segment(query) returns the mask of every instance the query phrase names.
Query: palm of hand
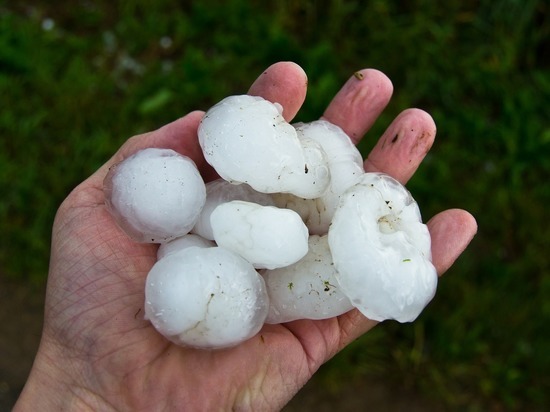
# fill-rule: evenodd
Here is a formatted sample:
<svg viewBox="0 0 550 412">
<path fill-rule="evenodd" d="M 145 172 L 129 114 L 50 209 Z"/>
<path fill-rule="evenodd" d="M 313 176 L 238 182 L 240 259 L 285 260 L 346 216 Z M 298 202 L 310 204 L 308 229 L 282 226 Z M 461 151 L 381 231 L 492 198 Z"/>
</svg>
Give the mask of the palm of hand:
<svg viewBox="0 0 550 412">
<path fill-rule="evenodd" d="M 72 248 L 74 252 L 55 262 L 52 268 L 46 314 L 47 332 L 51 341 L 63 345 L 57 348 L 70 362 L 76 372 L 83 367 L 93 393 L 82 393 L 83 398 L 97 396 L 117 409 L 117 403 L 132 405 L 132 409 L 156 410 L 165 407 L 172 409 L 182 405 L 189 407 L 194 402 L 250 406 L 261 393 L 263 384 L 269 382 L 270 391 L 275 395 L 289 387 L 298 389 L 327 357 L 335 352 L 340 334 L 336 318 L 321 322 L 301 321 L 288 326 L 278 325 L 266 326 L 258 336 L 238 347 L 216 351 L 198 350 L 178 347 L 162 338 L 143 317 L 142 309 L 145 277 L 155 261 L 156 246 L 136 244 L 122 234 L 102 204 L 101 188 L 81 189 L 72 196 L 78 196 L 81 205 L 73 205 L 66 210 L 73 197 L 60 210 L 65 222 L 54 235 L 61 240 L 57 247 L 63 249 Z M 283 405 L 288 399 L 269 399 L 270 407 Z M 105 395 L 110 393 L 119 400 L 115 402 Z M 219 388 L 225 386 L 226 390 L 219 392 Z"/>
<path fill-rule="evenodd" d="M 256 337 L 234 348 L 216 351 L 208 351 L 177 347 L 161 337 L 143 317 L 143 294 L 145 278 L 156 258 L 156 246 L 137 244 L 128 239 L 115 224 L 104 205 L 102 182 L 109 166 L 142 147 L 170 147 L 193 158 L 205 176 L 211 173 L 200 156 L 195 132 L 202 113 L 195 112 L 157 131 L 130 139 L 108 163 L 71 193 L 59 209 L 54 228 L 42 350 L 50 358 L 63 359 L 59 366 L 72 380 L 72 391 L 80 400 L 96 409 L 106 408 L 139 410 L 239 408 L 255 410 L 276 409 L 284 405 L 312 375 L 318 367 L 352 340 L 376 324 L 354 310 L 337 318 L 320 321 L 297 321 L 282 325 L 266 325 Z M 380 170 L 389 173 L 404 183 L 412 174 L 431 145 L 435 132 L 431 119 L 424 112 L 412 111 L 400 116 L 382 137 L 364 165 L 368 171 Z M 352 78 L 335 98 L 325 113 L 326 118 L 342 127 L 356 140 L 369 128 L 389 99 L 392 85 L 379 72 L 365 71 L 362 83 Z M 475 223 L 467 212 L 453 210 L 437 216 L 428 224 L 432 233 L 434 262 L 440 273 L 446 270 L 465 247 L 475 232 Z M 249 92 L 283 104 L 286 119 L 292 118 L 300 106 L 305 95 L 304 74 L 292 64 L 273 65 L 254 84 Z M 401 144 L 389 149 L 384 141 L 399 135 Z M 399 130 L 410 130 L 411 121 L 419 129 L 411 136 Z"/>
</svg>

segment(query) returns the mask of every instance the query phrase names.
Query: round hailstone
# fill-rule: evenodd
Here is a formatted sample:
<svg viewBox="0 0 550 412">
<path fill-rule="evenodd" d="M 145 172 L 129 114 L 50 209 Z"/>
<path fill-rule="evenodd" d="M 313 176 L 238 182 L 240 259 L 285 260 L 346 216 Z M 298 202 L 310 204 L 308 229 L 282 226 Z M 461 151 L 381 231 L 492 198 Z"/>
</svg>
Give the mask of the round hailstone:
<svg viewBox="0 0 550 412">
<path fill-rule="evenodd" d="M 188 234 L 181 237 L 172 240 L 166 243 L 160 245 L 157 251 L 157 260 L 159 260 L 166 256 L 180 251 L 189 247 L 194 246 L 204 248 L 211 247 L 215 246 L 215 243 L 200 236 L 195 234 Z"/>
<path fill-rule="evenodd" d="M 264 271 L 262 275 L 265 279 L 267 291 L 270 299 L 270 305 L 266 323 L 283 323 L 298 319 L 325 319 L 340 315 L 352 309 L 353 305 L 347 297 L 340 289 L 328 244 L 327 236 L 318 236 L 314 235 L 309 237 L 309 251 L 301 260 L 292 265 L 282 268 Z"/>
<path fill-rule="evenodd" d="M 322 235 L 327 233 L 341 195 L 344 191 L 358 182 L 364 172 L 362 156 L 347 134 L 339 127 L 325 120 L 319 120 L 309 123 L 298 123 L 294 125 L 301 141 L 313 140 L 319 144 L 327 155 L 327 161 L 330 177 L 330 183 L 326 191 L 319 197 L 312 199 L 306 199 L 287 193 L 273 194 L 277 206 L 291 209 L 297 212 L 302 218 L 309 230 L 310 234 Z"/>
<path fill-rule="evenodd" d="M 236 345 L 252 337 L 261 329 L 266 317 L 269 303 L 263 279 L 254 269 L 252 265 L 239 256 L 225 249 L 218 247 L 207 248 L 191 247 L 166 256 L 155 264 L 147 276 L 145 292 L 145 316 L 161 334 L 177 344 L 187 346 L 201 348 L 222 348 Z"/>
<path fill-rule="evenodd" d="M 334 262 L 338 272 L 337 279 L 343 291 L 357 308 L 368 318 L 379 321 L 393 319 L 403 322 L 413 321 L 434 296 L 437 284 L 437 273 L 431 262 L 431 239 L 426 225 L 422 224 L 418 206 L 405 187 L 389 176 L 377 173 L 366 173 L 359 182 L 344 193 L 329 230 L 328 239 Z"/>
<path fill-rule="evenodd" d="M 189 158 L 169 149 L 148 148 L 140 151 L 111 168 L 104 182 L 104 191 L 108 208 L 121 228 L 136 241 L 148 243 L 162 243 L 184 235 L 191 230 L 204 204 L 206 195 L 205 185 L 193 161 Z"/>
<path fill-rule="evenodd" d="M 245 95 L 227 97 L 207 111 L 200 124 L 198 131 L 199 141 L 206 160 L 211 164 L 221 177 L 232 183 L 247 183 L 259 192 L 270 193 L 287 192 L 303 197 L 314 198 L 324 193 L 329 183 L 330 178 L 322 149 L 318 144 L 310 141 L 305 149 L 299 140 L 295 129 L 283 119 L 281 106 L 270 102 L 260 97 Z"/>
<path fill-rule="evenodd" d="M 235 200 L 245 201 L 259 204 L 265 206 L 274 206 L 274 202 L 271 195 L 255 191 L 253 188 L 246 184 L 232 184 L 222 179 L 217 179 L 206 184 L 206 201 L 192 232 L 210 240 L 214 240 L 210 219 L 211 214 L 216 207 L 223 203 Z"/>
<path fill-rule="evenodd" d="M 217 244 L 235 252 L 249 261 L 257 268 L 265 268 L 272 269 L 289 265 L 301 259 L 308 252 L 308 230 L 298 215 L 294 211 L 268 206 L 263 206 L 249 202 L 237 201 L 232 201 L 218 206 L 211 214 L 211 223 L 215 240 Z"/>
</svg>

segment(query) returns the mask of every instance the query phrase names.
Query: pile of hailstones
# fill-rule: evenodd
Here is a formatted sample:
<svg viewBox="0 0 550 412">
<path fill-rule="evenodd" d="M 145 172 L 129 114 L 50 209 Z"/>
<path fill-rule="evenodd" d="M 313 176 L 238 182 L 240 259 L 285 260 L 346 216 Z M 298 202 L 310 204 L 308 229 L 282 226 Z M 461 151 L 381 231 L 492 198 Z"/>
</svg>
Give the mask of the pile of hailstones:
<svg viewBox="0 0 550 412">
<path fill-rule="evenodd" d="M 153 148 L 142 150 L 110 169 L 104 187 L 108 207 L 120 227 L 136 242 L 160 243 L 157 261 L 148 274 L 145 289 L 145 316 L 163 336 L 180 345 L 202 348 L 221 348 L 235 345 L 256 335 L 264 323 L 275 324 L 300 319 L 324 319 L 340 315 L 355 307 L 370 319 L 381 321 L 387 319 L 408 322 L 416 318 L 435 294 L 437 275 L 431 260 L 431 240 L 426 226 L 422 223 L 419 208 L 409 192 L 396 180 L 384 174 L 364 172 L 362 157 L 347 135 L 338 127 L 324 120 L 292 125 L 283 120 L 281 106 L 257 97 L 243 95 L 225 98 L 206 113 L 199 126 L 198 138 L 205 157 L 222 178 L 205 184 L 192 160 L 171 150 Z"/>
</svg>

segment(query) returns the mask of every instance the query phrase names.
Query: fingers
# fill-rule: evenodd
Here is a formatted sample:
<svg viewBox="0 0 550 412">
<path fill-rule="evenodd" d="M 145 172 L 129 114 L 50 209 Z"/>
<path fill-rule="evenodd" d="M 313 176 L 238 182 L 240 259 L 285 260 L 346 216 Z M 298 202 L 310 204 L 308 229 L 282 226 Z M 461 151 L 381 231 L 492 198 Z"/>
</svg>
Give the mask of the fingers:
<svg viewBox="0 0 550 412">
<path fill-rule="evenodd" d="M 407 109 L 397 116 L 387 129 L 366 159 L 364 164 L 366 172 L 381 172 L 389 174 L 403 184 L 410 179 L 433 144 L 436 133 L 436 127 L 431 115 L 419 109 Z"/>
<path fill-rule="evenodd" d="M 348 134 L 355 144 L 359 142 L 363 136 L 370 128 L 388 103 L 393 92 L 393 86 L 389 78 L 380 71 L 372 69 L 364 69 L 357 72 L 347 81 L 328 106 L 323 116 L 324 119 L 339 126 Z"/>
<path fill-rule="evenodd" d="M 477 231 L 477 223 L 474 217 L 469 213 L 463 210 L 457 209 L 451 209 L 440 213 L 431 218 L 427 224 L 432 240 L 432 261 L 439 275 L 442 275 L 455 261 L 468 245 L 475 235 Z"/>
<path fill-rule="evenodd" d="M 261 74 L 249 89 L 248 94 L 256 96 L 260 96 L 269 101 L 281 104 L 283 108 L 283 116 L 287 122 L 292 120 L 302 105 L 306 97 L 307 85 L 307 76 L 301 67 L 294 63 L 290 62 L 280 62 L 272 65 Z"/>
</svg>

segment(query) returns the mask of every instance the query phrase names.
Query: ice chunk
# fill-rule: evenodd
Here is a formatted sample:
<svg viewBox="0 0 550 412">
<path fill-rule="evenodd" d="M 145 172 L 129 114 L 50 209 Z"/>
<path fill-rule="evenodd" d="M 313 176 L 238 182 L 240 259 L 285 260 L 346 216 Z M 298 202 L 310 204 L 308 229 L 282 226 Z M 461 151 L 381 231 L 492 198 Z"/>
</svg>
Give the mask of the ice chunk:
<svg viewBox="0 0 550 412">
<path fill-rule="evenodd" d="M 232 184 L 222 179 L 217 179 L 206 184 L 206 202 L 192 231 L 194 233 L 198 234 L 207 239 L 213 240 L 214 238 L 210 221 L 210 217 L 214 209 L 221 204 L 231 201 L 236 200 L 246 201 L 259 204 L 265 206 L 274 206 L 274 202 L 271 195 L 255 191 L 253 188 L 246 184 Z"/>
<path fill-rule="evenodd" d="M 250 263 L 234 253 L 219 247 L 206 248 L 191 247 L 166 256 L 155 264 L 147 276 L 145 294 L 145 315 L 159 332 L 177 344 L 202 348 L 221 348 L 236 345 L 254 336 L 261 328 L 267 315 L 268 299 L 263 279 L 254 269 Z"/>
<path fill-rule="evenodd" d="M 427 227 L 422 222 L 417 204 L 409 193 L 399 182 L 387 175 L 376 173 L 366 173 L 359 182 L 344 193 L 329 230 L 328 239 L 334 262 L 338 273 L 337 277 L 343 291 L 363 314 L 373 320 L 395 319 L 401 322 L 413 321 L 434 296 L 437 284 L 437 273 L 431 262 L 431 240 Z"/>
<path fill-rule="evenodd" d="M 215 246 L 215 243 L 200 236 L 195 234 L 188 234 L 181 237 L 172 240 L 166 243 L 160 245 L 157 251 L 157 260 L 159 260 L 166 256 L 177 252 L 192 246 L 200 247 L 202 248 Z"/>
<path fill-rule="evenodd" d="M 257 268 L 267 268 L 271 269 L 289 265 L 299 260 L 308 252 L 308 231 L 304 224 L 296 213 L 290 210 L 277 208 L 272 206 L 262 206 L 250 202 L 232 201 L 220 205 L 212 212 L 211 221 L 214 237 L 217 244 L 235 252 L 249 261 Z"/>
<path fill-rule="evenodd" d="M 340 315 L 352 309 L 353 305 L 347 297 L 340 289 L 336 276 L 336 270 L 333 264 L 326 234 L 322 237 L 314 235 L 309 237 L 309 250 L 304 258 L 292 265 L 282 268 L 264 271 L 262 275 L 266 282 L 266 286 L 270 301 L 270 305 L 266 323 L 283 323 L 298 319 L 325 319 Z"/>
<path fill-rule="evenodd" d="M 362 156 L 347 134 L 339 127 L 325 120 L 319 120 L 309 123 L 298 123 L 294 125 L 301 141 L 313 140 L 319 144 L 327 156 L 330 178 L 330 183 L 326 191 L 318 197 L 313 199 L 307 199 L 286 193 L 273 195 L 276 205 L 294 210 L 300 215 L 311 233 L 321 235 L 326 234 L 339 201 L 340 195 L 346 190 L 358 182 L 364 172 Z"/>
<path fill-rule="evenodd" d="M 104 191 L 108 208 L 121 228 L 137 242 L 162 243 L 184 235 L 193 227 L 204 204 L 206 195 L 205 185 L 193 161 L 189 158 L 169 149 L 148 148 L 140 151 L 111 168 L 104 182 Z"/>
<path fill-rule="evenodd" d="M 296 129 L 284 120 L 281 105 L 274 104 L 260 97 L 242 95 L 227 97 L 207 111 L 200 124 L 198 131 L 199 141 L 206 160 L 212 165 L 221 177 L 232 183 L 247 183 L 259 192 L 270 193 L 284 192 L 303 197 L 314 198 L 325 192 L 329 182 L 328 167 L 324 163 L 324 155 L 320 146 L 312 141 L 304 148 L 297 136 Z"/>
</svg>

